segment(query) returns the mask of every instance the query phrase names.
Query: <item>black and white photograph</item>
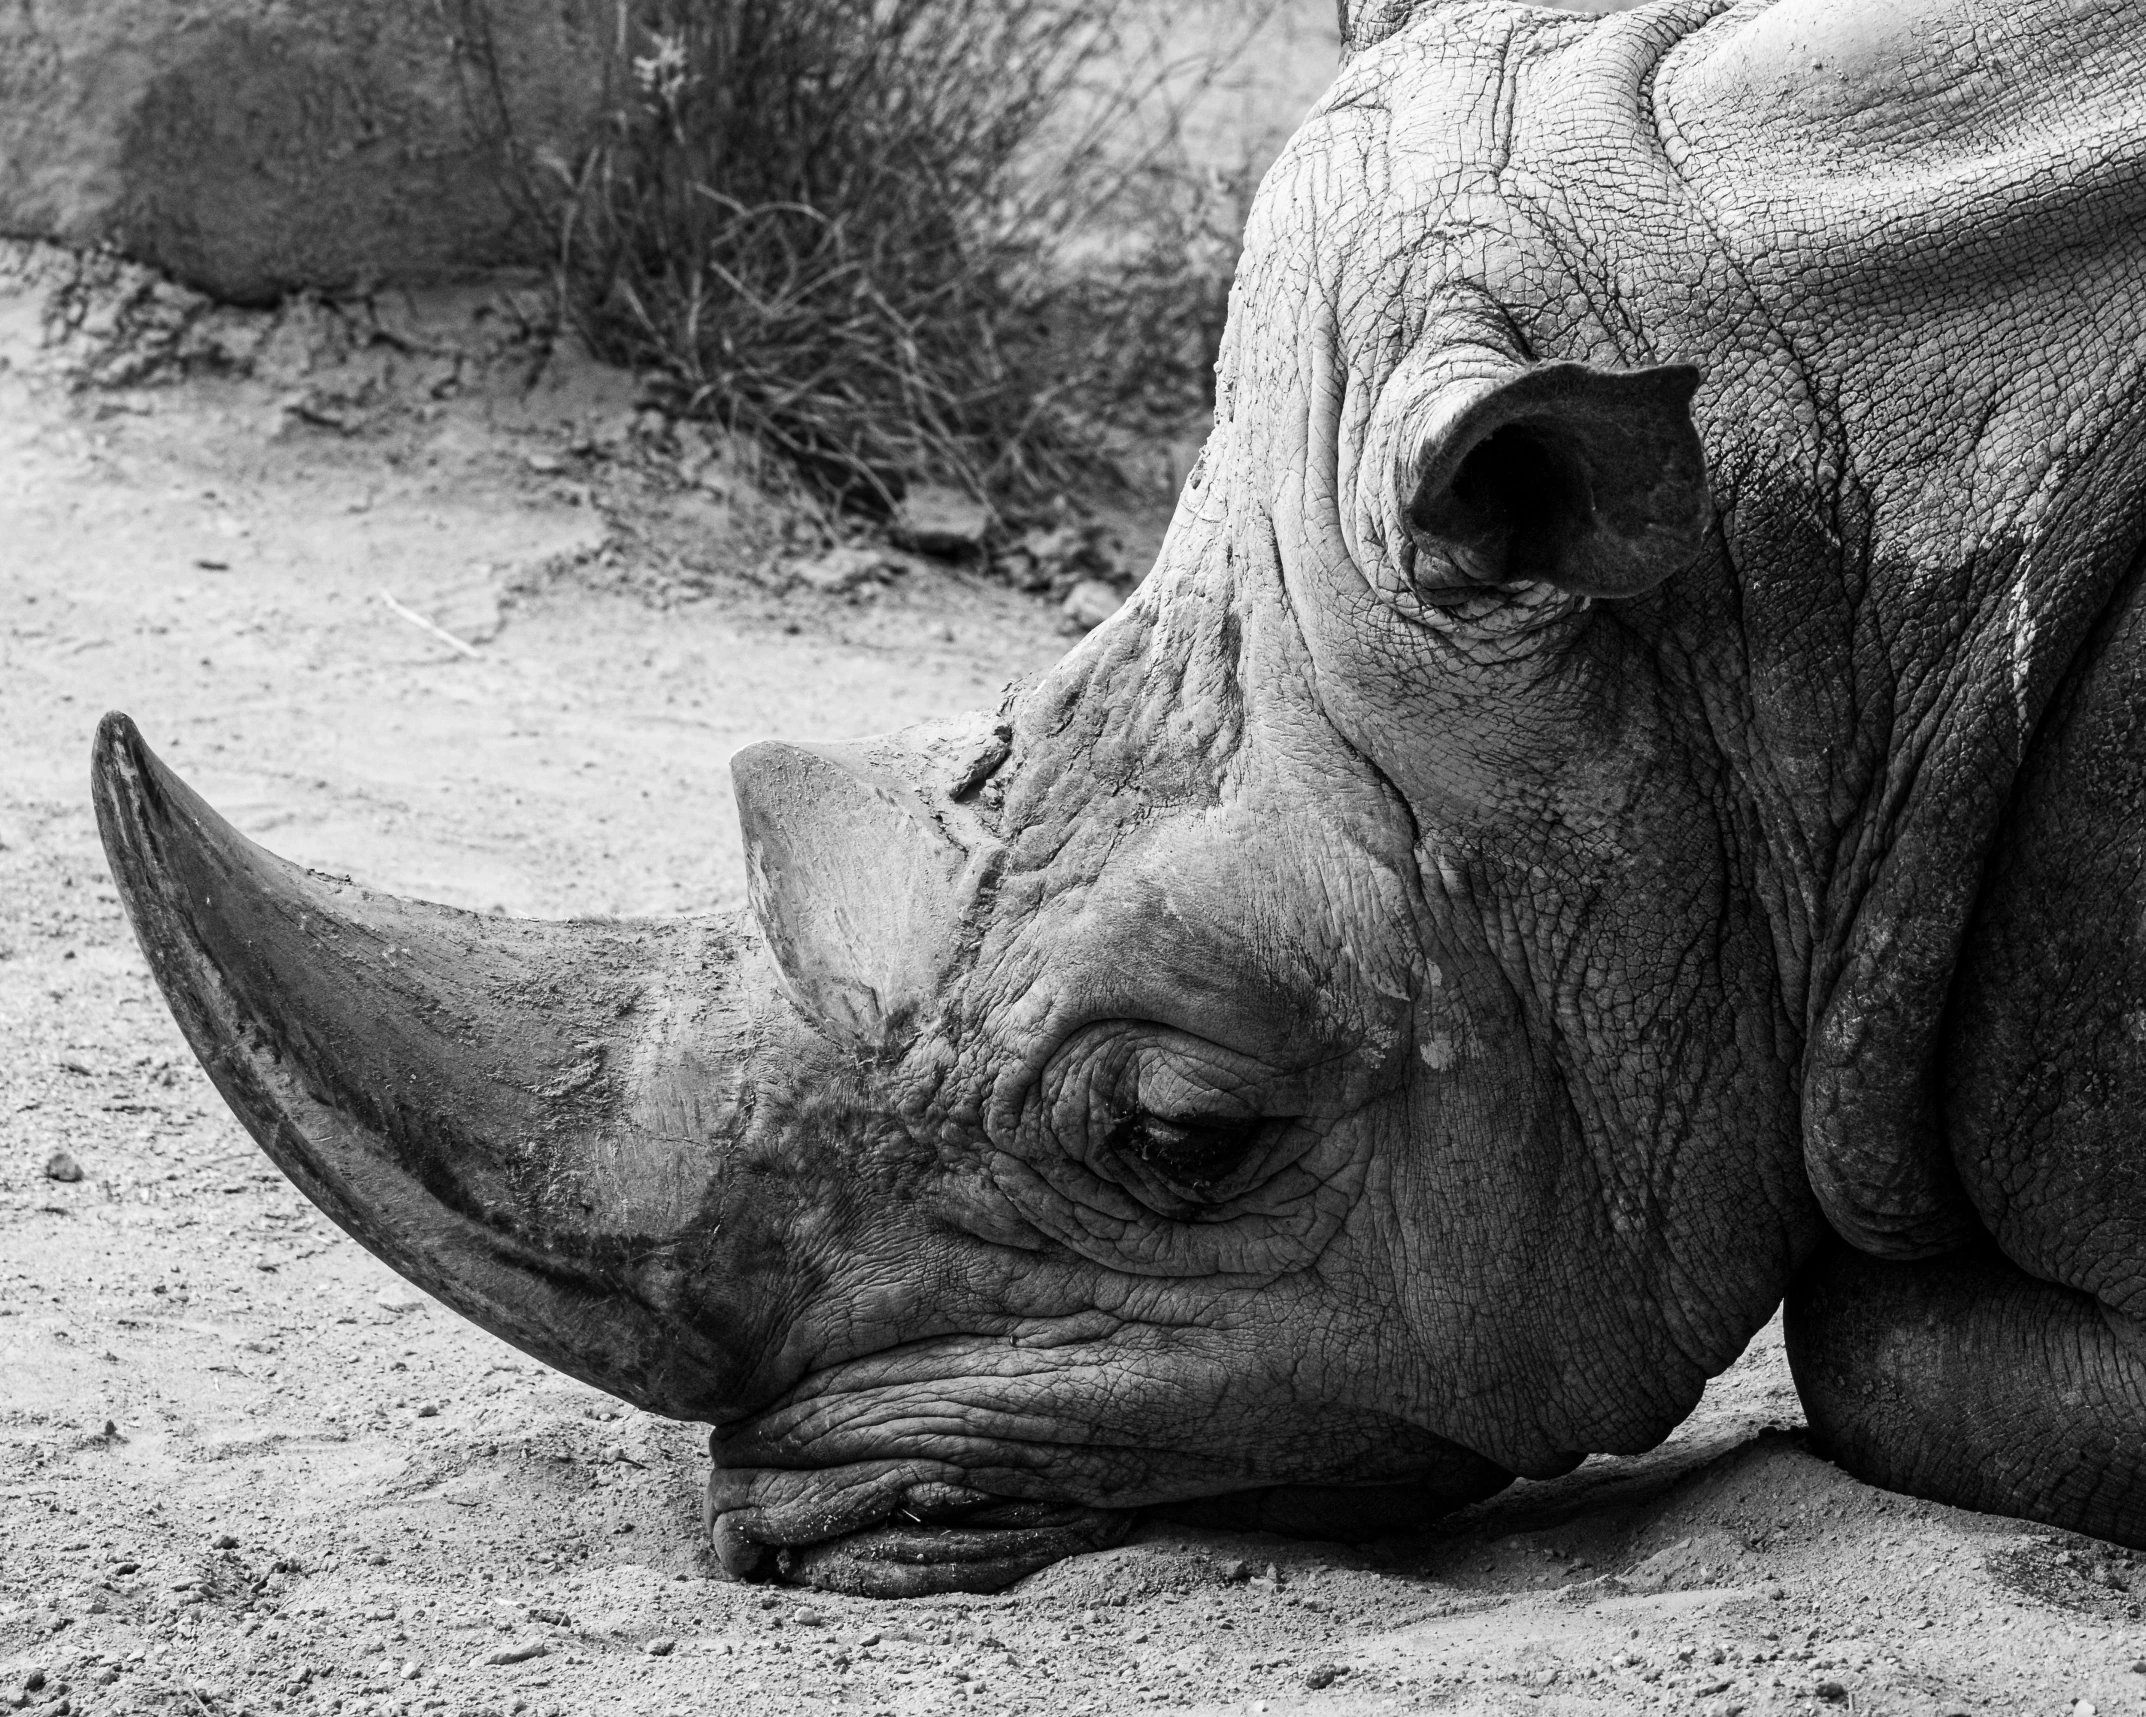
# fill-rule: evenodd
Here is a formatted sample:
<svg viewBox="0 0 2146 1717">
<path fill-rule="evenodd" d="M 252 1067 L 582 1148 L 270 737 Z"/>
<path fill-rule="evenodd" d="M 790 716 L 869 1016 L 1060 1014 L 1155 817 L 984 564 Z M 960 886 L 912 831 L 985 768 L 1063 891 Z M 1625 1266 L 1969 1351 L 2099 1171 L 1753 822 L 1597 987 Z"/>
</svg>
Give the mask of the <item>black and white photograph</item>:
<svg viewBox="0 0 2146 1717">
<path fill-rule="evenodd" d="M 2146 2 L 2075 0 L 0 0 L 0 1717 L 2146 1717 Z"/>
</svg>

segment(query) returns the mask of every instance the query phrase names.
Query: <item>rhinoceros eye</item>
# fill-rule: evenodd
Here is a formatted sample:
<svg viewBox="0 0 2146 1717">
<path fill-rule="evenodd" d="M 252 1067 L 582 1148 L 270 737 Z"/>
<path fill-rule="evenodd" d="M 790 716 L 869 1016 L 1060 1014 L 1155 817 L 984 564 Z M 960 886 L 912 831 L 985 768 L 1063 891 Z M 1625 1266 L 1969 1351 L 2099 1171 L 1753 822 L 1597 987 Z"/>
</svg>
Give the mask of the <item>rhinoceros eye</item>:
<svg viewBox="0 0 2146 1717">
<path fill-rule="evenodd" d="M 1108 1136 L 1108 1147 L 1122 1159 L 1137 1162 L 1168 1185 L 1196 1195 L 1219 1186 L 1242 1166 L 1267 1125 L 1261 1118 L 1174 1118 L 1141 1112 L 1119 1123 Z"/>
</svg>

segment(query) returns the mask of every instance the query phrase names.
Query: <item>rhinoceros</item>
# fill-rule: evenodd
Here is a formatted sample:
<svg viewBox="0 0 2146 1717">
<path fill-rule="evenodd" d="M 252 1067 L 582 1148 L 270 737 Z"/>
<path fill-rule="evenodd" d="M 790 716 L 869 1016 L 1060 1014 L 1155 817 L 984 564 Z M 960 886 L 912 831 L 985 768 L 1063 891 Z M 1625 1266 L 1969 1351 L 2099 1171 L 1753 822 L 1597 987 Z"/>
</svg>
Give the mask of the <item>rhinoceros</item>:
<svg viewBox="0 0 2146 1717">
<path fill-rule="evenodd" d="M 1518 4 L 1389 4 L 1354 18 L 1340 78 L 1268 175 L 1249 223 L 1207 441 L 1154 568 L 1128 606 L 995 709 L 848 745 L 755 744 L 732 762 L 750 911 L 676 922 L 524 923 L 387 897 L 276 860 L 217 819 L 115 715 L 99 735 L 94 789 L 110 858 L 152 969 L 210 1075 L 269 1156 L 329 1215 L 392 1267 L 508 1342 L 647 1410 L 711 1425 L 710 1533 L 730 1573 L 883 1594 L 1001 1587 L 1157 1508 L 1212 1524 L 1347 1538 L 1409 1531 L 1509 1483 L 1657 1444 L 1785 1301 L 1789 1357 L 1817 1447 L 1872 1484 L 2146 1545 L 2146 585 L 2146 17 L 2122 0 L 1665 0 L 1595 21 Z"/>
</svg>

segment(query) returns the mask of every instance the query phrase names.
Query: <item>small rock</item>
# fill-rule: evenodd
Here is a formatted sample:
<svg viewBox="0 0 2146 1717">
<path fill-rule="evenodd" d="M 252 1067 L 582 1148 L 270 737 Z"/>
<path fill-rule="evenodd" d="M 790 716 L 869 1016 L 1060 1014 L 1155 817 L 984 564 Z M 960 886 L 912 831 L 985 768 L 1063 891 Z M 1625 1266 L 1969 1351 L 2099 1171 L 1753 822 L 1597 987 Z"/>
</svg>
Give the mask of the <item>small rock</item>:
<svg viewBox="0 0 2146 1717">
<path fill-rule="evenodd" d="M 791 571 L 808 587 L 829 594 L 845 593 L 878 579 L 884 574 L 898 571 L 899 567 L 884 551 L 867 547 L 836 547 L 815 558 L 793 564 Z"/>
<path fill-rule="evenodd" d="M 1303 1678 L 1306 1689 L 1317 1690 L 1329 1687 L 1347 1672 L 1342 1666 L 1321 1663 L 1306 1670 Z"/>
<path fill-rule="evenodd" d="M 940 556 L 958 556 L 980 549 L 990 530 L 993 516 L 986 505 L 959 491 L 936 485 L 923 485 L 909 490 L 897 511 L 890 530 L 896 542 L 923 553 Z"/>
<path fill-rule="evenodd" d="M 399 1673 L 399 1679 L 406 1682 L 416 1680 L 422 1672 L 422 1665 L 416 1660 L 404 1660 Z"/>
<path fill-rule="evenodd" d="M 1822 1680 L 1814 1686 L 1813 1693 L 1818 1699 L 1831 1703 L 1845 1702 L 1848 1698 L 1848 1689 L 1841 1683 L 1834 1680 Z"/>
<path fill-rule="evenodd" d="M 2094 1702 L 2082 1698 L 2075 1703 L 2072 1712 L 2072 1717 L 2097 1717 L 2097 1707 Z"/>
<path fill-rule="evenodd" d="M 428 1402 L 419 1404 L 415 1410 L 415 1416 L 421 1419 L 438 1417 L 440 1410 L 439 1405 Z"/>
<path fill-rule="evenodd" d="M 1025 588 L 1047 588 L 1058 576 L 1081 563 L 1086 545 L 1085 533 L 1076 525 L 1068 525 L 1053 529 L 1034 529 L 1024 534 L 1014 550 L 1028 565 L 1016 569 L 1017 581 Z"/>
<path fill-rule="evenodd" d="M 1016 588 L 1033 593 L 1052 589 L 1062 594 L 1086 578 L 1116 584 L 1123 569 L 1120 547 L 1104 528 L 1092 523 L 1066 523 L 1052 529 L 1031 529 L 995 557 L 994 570 Z"/>
<path fill-rule="evenodd" d="M 1083 630 L 1091 630 L 1105 621 L 1122 606 L 1124 598 L 1114 587 L 1100 580 L 1090 579 L 1076 584 L 1064 600 L 1061 611 L 1069 621 Z"/>
<path fill-rule="evenodd" d="M 817 1626 L 824 1625 L 826 1618 L 817 1611 L 802 1608 L 793 1612 L 790 1619 L 795 1625 L 806 1626 Z"/>
<path fill-rule="evenodd" d="M 301 390 L 282 401 L 283 412 L 305 423 L 345 434 L 353 434 L 365 427 L 371 415 L 367 407 L 376 392 L 370 380 L 356 387 L 316 385 Z"/>
<path fill-rule="evenodd" d="M 232 1550 L 237 1548 L 239 1542 L 235 1536 L 229 1533 L 223 1533 L 215 1536 L 211 1542 L 211 1548 L 218 1550 Z"/>
<path fill-rule="evenodd" d="M 485 1666 L 504 1666 L 526 1661 L 548 1654 L 548 1644 L 541 1639 L 530 1639 L 497 1648 L 483 1655 L 479 1661 Z"/>
<path fill-rule="evenodd" d="M 664 1657 L 670 1655 L 675 1651 L 677 1643 L 674 1638 L 664 1637 L 647 1641 L 643 1649 L 649 1655 L 655 1657 Z"/>
<path fill-rule="evenodd" d="M 77 1161 L 67 1149 L 61 1147 L 53 1150 L 45 1161 L 43 1173 L 51 1181 L 73 1183 L 83 1180 L 83 1171 Z"/>
<path fill-rule="evenodd" d="M 633 439 L 640 421 L 640 413 L 632 409 L 621 409 L 601 414 L 589 420 L 571 445 L 578 451 L 597 451 L 609 454 L 621 450 Z"/>
</svg>

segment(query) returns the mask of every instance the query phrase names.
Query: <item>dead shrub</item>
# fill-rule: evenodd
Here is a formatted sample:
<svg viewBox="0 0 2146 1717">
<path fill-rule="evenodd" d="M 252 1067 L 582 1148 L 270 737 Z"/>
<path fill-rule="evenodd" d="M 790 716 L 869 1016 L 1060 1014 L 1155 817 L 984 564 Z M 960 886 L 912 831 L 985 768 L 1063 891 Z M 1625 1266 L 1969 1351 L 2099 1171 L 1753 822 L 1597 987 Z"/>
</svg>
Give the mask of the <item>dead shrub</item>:
<svg viewBox="0 0 2146 1717">
<path fill-rule="evenodd" d="M 918 481 L 948 482 L 1011 504 L 1122 473 L 1111 449 L 1139 419 L 1195 408 L 1206 394 L 1242 217 L 1244 185 L 1186 169 L 1174 122 L 1180 104 L 1220 70 L 1264 14 L 1249 7 L 1243 33 L 1188 68 L 1137 35 L 1134 0 L 619 0 L 603 128 L 580 160 L 538 159 L 509 132 L 487 26 L 489 0 L 458 0 L 458 43 L 479 114 L 493 130 L 522 208 L 548 237 L 562 308 L 601 357 L 663 378 L 675 410 L 752 433 L 788 457 L 817 488 L 850 505 L 883 511 Z"/>
</svg>

